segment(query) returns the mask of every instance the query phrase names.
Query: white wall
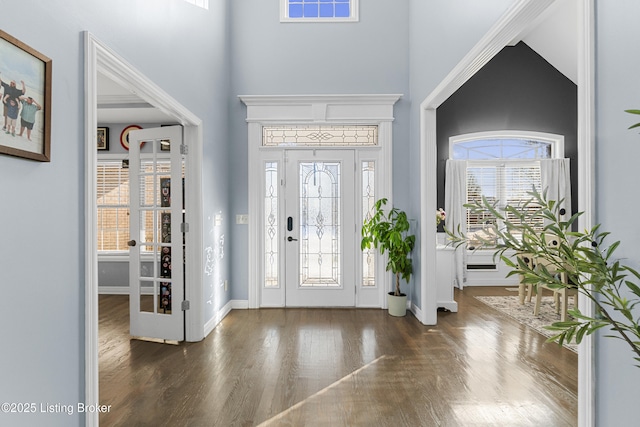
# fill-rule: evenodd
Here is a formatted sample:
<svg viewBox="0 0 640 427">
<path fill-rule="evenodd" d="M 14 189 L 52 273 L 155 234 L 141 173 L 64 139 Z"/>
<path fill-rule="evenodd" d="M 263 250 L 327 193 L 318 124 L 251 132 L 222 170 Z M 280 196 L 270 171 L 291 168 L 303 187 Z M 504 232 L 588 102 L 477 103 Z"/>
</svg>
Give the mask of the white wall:
<svg viewBox="0 0 640 427">
<path fill-rule="evenodd" d="M 204 121 L 206 195 L 204 212 L 227 211 L 226 126 L 228 74 L 225 58 L 227 54 L 226 2 L 211 2 L 211 11 L 206 11 L 178 0 L 49 0 L 45 2 L 34 0 L 0 1 L 3 30 L 53 59 L 51 163 L 41 163 L 0 155 L 0 286 L 3 302 L 0 310 L 3 350 L 0 354 L 3 379 L 0 385 L 0 401 L 78 405 L 84 394 L 84 238 L 84 77 L 83 31 L 88 30 L 126 59 Z M 83 414 L 0 414 L 0 424 L 16 426 L 68 426 L 85 424 Z M 226 266 L 220 265 L 221 274 L 226 274 Z"/>
</svg>

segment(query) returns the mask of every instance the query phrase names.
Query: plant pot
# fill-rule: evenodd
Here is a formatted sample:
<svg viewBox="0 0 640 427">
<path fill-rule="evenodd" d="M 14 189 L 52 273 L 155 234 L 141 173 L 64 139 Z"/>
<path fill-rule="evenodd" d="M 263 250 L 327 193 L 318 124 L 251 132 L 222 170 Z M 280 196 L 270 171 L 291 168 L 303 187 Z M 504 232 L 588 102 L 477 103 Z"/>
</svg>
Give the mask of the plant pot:
<svg viewBox="0 0 640 427">
<path fill-rule="evenodd" d="M 406 309 L 407 297 L 404 293 L 399 296 L 395 296 L 393 292 L 388 292 L 388 313 L 393 316 L 402 317 L 406 315 Z"/>
</svg>

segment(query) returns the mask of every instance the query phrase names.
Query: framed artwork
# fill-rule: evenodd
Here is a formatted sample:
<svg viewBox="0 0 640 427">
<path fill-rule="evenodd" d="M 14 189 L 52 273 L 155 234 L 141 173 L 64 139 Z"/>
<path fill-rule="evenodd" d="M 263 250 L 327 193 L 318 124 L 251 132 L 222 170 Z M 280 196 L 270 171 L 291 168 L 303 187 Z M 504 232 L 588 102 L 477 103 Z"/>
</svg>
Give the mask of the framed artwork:
<svg viewBox="0 0 640 427">
<path fill-rule="evenodd" d="M 107 127 L 98 127 L 97 130 L 97 149 L 100 150 L 109 150 L 109 128 Z"/>
<path fill-rule="evenodd" d="M 127 150 L 129 150 L 129 133 L 133 130 L 137 130 L 142 129 L 142 127 L 137 125 L 130 125 L 126 127 L 125 127 L 121 133 L 120 138 L 120 142 L 123 147 Z M 143 141 L 140 146 L 141 146 L 141 148 L 144 143 Z"/>
<path fill-rule="evenodd" d="M 3 116 L 0 120 L 2 124 L 2 130 L 0 134 L 0 153 L 32 160 L 50 162 L 52 60 L 0 29 L 0 84 L 2 88 L 2 106 Z"/>
</svg>

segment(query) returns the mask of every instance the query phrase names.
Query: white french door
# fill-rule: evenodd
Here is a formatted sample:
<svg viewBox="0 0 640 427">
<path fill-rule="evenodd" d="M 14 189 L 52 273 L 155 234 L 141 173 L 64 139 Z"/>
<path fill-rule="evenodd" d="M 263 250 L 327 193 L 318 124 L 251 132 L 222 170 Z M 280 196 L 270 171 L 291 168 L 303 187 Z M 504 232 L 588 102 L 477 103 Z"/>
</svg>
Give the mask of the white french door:
<svg viewBox="0 0 640 427">
<path fill-rule="evenodd" d="M 295 307 L 324 307 L 355 306 L 355 251 L 359 241 L 356 232 L 354 162 L 354 150 L 287 150 L 285 154 L 284 199 L 284 213 L 280 228 L 285 247 L 284 253 L 285 305 Z"/>
<path fill-rule="evenodd" d="M 184 211 L 183 186 L 184 157 L 181 153 L 182 139 L 182 126 L 171 126 L 133 131 L 128 134 L 130 157 L 129 163 L 130 181 L 130 270 L 130 334 L 135 337 L 180 341 L 184 339 L 184 313 L 181 306 L 184 296 L 184 235 L 181 229 Z M 140 158 L 140 145 L 151 146 L 151 157 Z M 168 152 L 171 160 L 165 160 Z"/>
</svg>

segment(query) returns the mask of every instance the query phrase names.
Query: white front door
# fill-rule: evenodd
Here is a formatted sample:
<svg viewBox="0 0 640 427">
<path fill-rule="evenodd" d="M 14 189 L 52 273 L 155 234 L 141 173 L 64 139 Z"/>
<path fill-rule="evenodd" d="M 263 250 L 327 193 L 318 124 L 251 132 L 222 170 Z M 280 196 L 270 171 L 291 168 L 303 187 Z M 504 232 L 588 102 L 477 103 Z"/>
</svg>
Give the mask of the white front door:
<svg viewBox="0 0 640 427">
<path fill-rule="evenodd" d="M 179 126 L 157 128 L 131 131 L 128 136 L 130 155 L 129 165 L 130 177 L 130 334 L 135 337 L 179 341 L 184 340 L 184 313 L 180 307 L 184 297 L 184 237 L 181 227 L 183 220 L 183 167 L 184 161 L 181 151 L 183 129 Z M 140 158 L 140 144 L 152 147 L 150 157 Z"/>
<path fill-rule="evenodd" d="M 281 226 L 285 249 L 285 280 L 286 306 L 299 307 L 319 307 L 355 306 L 355 252 L 358 236 L 356 232 L 354 162 L 354 150 L 289 150 L 285 152 L 284 219 Z"/>
</svg>

